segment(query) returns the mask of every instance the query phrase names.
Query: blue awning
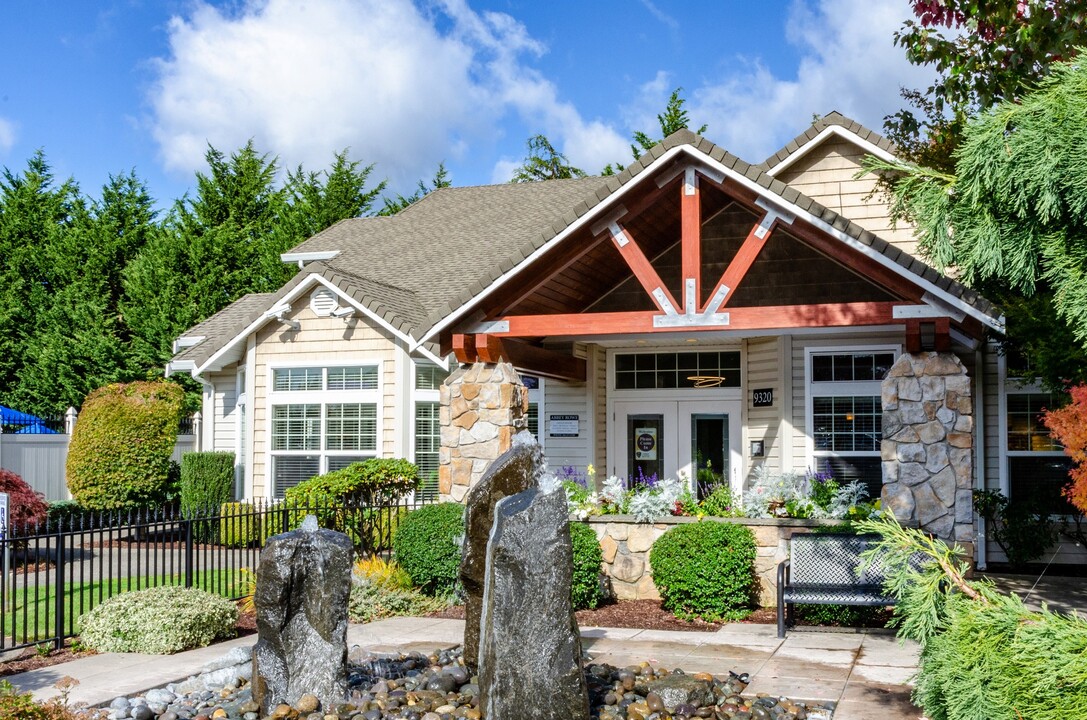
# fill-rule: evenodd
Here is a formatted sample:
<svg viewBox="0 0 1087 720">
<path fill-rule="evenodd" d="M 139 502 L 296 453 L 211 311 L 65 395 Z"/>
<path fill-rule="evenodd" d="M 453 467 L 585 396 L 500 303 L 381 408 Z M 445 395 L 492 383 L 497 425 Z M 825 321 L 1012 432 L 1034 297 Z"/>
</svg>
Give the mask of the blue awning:
<svg viewBox="0 0 1087 720">
<path fill-rule="evenodd" d="M 30 434 L 57 434 L 54 430 L 47 427 L 46 421 L 39 417 L 0 405 L 0 426 L 13 426 L 19 428 L 13 431 L 17 434 L 21 433 Z"/>
</svg>

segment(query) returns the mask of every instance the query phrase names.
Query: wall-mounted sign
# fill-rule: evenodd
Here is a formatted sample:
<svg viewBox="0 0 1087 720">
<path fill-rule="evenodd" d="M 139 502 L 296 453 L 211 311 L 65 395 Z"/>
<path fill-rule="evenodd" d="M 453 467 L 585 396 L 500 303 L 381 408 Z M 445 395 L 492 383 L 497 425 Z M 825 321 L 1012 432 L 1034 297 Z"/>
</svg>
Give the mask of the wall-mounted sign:
<svg viewBox="0 0 1087 720">
<path fill-rule="evenodd" d="M 577 437 L 579 434 L 579 415 L 573 414 L 553 414 L 549 416 L 549 437 Z"/>
<path fill-rule="evenodd" d="M 9 495 L 6 493 L 0 493 L 0 541 L 5 541 L 8 539 L 9 519 Z M 2 549 L 6 552 L 6 548 Z"/>
<path fill-rule="evenodd" d="M 635 460 L 640 461 L 657 461 L 657 427 L 645 427 L 643 428 L 635 428 Z"/>
<path fill-rule="evenodd" d="M 773 388 L 766 388 L 764 389 L 754 389 L 752 393 L 753 407 L 771 407 L 773 404 Z"/>
</svg>

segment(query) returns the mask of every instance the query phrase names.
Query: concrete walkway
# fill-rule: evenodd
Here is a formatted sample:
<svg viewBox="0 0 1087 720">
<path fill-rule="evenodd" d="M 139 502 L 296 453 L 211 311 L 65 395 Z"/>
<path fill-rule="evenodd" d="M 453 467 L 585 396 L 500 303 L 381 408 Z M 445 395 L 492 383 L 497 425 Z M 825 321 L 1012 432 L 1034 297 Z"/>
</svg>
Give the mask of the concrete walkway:
<svg viewBox="0 0 1087 720">
<path fill-rule="evenodd" d="M 749 672 L 752 680 L 745 694 L 786 695 L 794 699 L 837 702 L 834 720 L 918 720 L 922 713 L 910 703 L 909 679 L 916 669 L 918 650 L 914 644 L 903 644 L 887 632 L 836 632 L 792 631 L 786 640 L 778 640 L 774 625 L 731 624 L 711 633 L 583 627 L 583 646 L 594 660 L 622 667 L 647 660 L 656 666 L 720 674 Z M 52 685 L 67 675 L 80 681 L 69 694 L 70 700 L 99 706 L 120 695 L 132 695 L 198 674 L 206 663 L 219 658 L 233 646 L 253 644 L 255 635 L 171 656 L 153 656 L 133 654 L 102 654 L 7 678 L 14 686 L 41 699 L 59 694 Z M 430 651 L 462 642 L 464 621 L 427 618 L 394 618 L 378 622 L 348 627 L 348 643 L 376 652 Z"/>
</svg>

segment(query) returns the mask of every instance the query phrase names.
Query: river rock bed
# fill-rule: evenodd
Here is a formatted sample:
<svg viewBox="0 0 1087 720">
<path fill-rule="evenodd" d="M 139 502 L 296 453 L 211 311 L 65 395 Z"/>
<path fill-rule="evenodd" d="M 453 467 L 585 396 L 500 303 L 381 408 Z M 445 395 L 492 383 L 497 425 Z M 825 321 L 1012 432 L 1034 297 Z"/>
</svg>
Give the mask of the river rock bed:
<svg viewBox="0 0 1087 720">
<path fill-rule="evenodd" d="M 396 656 L 368 654 L 355 649 L 348 661 L 348 701 L 325 709 L 312 694 L 301 697 L 293 706 L 281 705 L 264 717 L 253 700 L 245 664 L 238 664 L 234 677 L 223 682 L 223 667 L 211 679 L 222 684 L 208 690 L 207 675 L 131 698 L 117 698 L 107 707 L 84 711 L 86 720 L 336 720 L 480 720 L 479 687 L 464 666 L 459 647 L 427 655 L 413 653 Z M 656 668 L 646 663 L 620 668 L 604 664 L 587 664 L 585 669 L 592 717 L 601 720 L 692 720 L 699 717 L 717 720 L 830 720 L 833 711 L 827 706 L 793 701 L 783 697 L 741 697 L 749 677 L 744 674 L 725 677 Z M 524 718 L 532 718 L 532 708 L 525 708 Z"/>
</svg>

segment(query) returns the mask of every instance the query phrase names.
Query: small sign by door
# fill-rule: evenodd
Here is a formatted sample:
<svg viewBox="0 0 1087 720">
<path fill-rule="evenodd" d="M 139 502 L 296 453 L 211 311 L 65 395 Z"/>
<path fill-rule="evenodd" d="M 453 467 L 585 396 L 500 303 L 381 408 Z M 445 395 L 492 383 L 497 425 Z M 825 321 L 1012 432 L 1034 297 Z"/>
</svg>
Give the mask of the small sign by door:
<svg viewBox="0 0 1087 720">
<path fill-rule="evenodd" d="M 645 427 L 643 428 L 636 428 L 635 432 L 636 438 L 636 446 L 635 459 L 639 461 L 657 461 L 657 428 L 653 427 Z"/>
<path fill-rule="evenodd" d="M 578 437 L 579 433 L 579 415 L 573 414 L 565 414 L 563 415 L 553 414 L 549 416 L 549 437 Z"/>
</svg>

